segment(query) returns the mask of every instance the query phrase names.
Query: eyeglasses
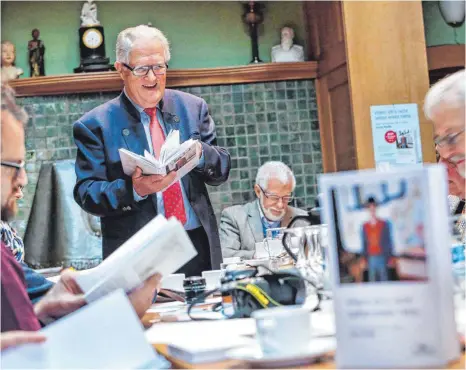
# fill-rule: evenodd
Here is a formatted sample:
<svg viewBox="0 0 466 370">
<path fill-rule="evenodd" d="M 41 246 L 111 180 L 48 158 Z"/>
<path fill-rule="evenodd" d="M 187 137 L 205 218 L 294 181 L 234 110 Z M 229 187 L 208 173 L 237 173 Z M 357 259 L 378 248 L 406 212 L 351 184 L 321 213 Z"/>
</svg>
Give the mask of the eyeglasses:
<svg viewBox="0 0 466 370">
<path fill-rule="evenodd" d="M 267 192 L 259 185 L 258 185 L 262 192 L 265 196 L 268 199 L 274 202 L 274 203 L 278 203 L 280 200 L 281 199 L 284 204 L 288 204 L 292 202 L 293 198 L 293 196 L 289 195 L 290 196 L 285 196 L 281 197 L 277 195 Z"/>
<path fill-rule="evenodd" d="M 22 161 L 19 163 L 12 162 L 6 161 L 1 161 L 0 164 L 3 166 L 16 169 L 15 177 L 16 176 L 18 176 L 21 170 L 24 169 L 25 163 L 26 162 Z"/>
<path fill-rule="evenodd" d="M 142 66 L 138 66 L 132 67 L 125 63 L 122 63 L 122 65 L 129 69 L 132 73 L 134 76 L 141 77 L 147 76 L 150 70 L 152 70 L 155 76 L 156 75 L 162 75 L 166 74 L 168 68 L 168 64 L 154 65 Z"/>
<path fill-rule="evenodd" d="M 465 129 L 463 129 L 458 132 L 449 134 L 441 137 L 436 137 L 434 140 L 435 145 L 439 147 L 444 147 L 445 145 L 450 146 L 457 144 L 460 135 L 465 132 Z"/>
</svg>

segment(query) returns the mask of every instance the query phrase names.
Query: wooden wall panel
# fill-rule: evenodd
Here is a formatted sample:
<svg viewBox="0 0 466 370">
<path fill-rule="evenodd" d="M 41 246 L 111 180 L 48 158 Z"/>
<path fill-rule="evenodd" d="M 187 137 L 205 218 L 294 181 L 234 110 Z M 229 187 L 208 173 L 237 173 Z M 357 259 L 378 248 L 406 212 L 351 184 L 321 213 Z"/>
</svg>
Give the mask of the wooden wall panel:
<svg viewBox="0 0 466 370">
<path fill-rule="evenodd" d="M 309 31 L 313 33 L 308 37 L 310 54 L 319 60 L 316 87 L 323 157 L 324 172 L 331 172 L 356 169 L 354 137 L 347 69 L 341 2 L 335 1 L 309 1 L 304 3 Z"/>
<path fill-rule="evenodd" d="M 422 104 L 429 85 L 422 7 L 421 1 L 404 2 L 400 1 L 359 1 L 355 2 L 343 2 L 343 15 L 345 31 L 348 73 L 349 77 L 356 146 L 358 168 L 374 168 L 374 155 L 371 131 L 370 110 L 371 105 L 414 103 L 418 104 L 424 161 L 435 162 L 432 124 L 425 119 L 422 110 Z"/>
<path fill-rule="evenodd" d="M 348 80 L 345 66 L 336 71 L 328 78 L 329 83 L 330 106 L 332 111 L 333 139 L 335 151 L 336 163 L 336 171 L 355 170 L 357 165 L 356 161 L 355 144 L 352 120 L 349 119 L 352 115 L 349 86 L 348 85 Z"/>
</svg>

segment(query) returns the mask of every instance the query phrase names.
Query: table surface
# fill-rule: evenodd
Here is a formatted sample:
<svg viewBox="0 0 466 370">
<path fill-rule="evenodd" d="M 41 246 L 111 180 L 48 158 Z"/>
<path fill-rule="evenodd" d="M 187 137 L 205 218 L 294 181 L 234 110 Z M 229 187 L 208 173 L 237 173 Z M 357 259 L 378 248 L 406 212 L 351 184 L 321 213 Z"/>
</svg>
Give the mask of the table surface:
<svg viewBox="0 0 466 370">
<path fill-rule="evenodd" d="M 193 365 L 173 357 L 168 354 L 167 344 L 151 343 L 152 346 L 172 364 L 174 368 L 183 369 L 215 369 L 238 368 L 248 368 L 248 364 L 242 361 L 228 360 L 212 363 L 205 363 Z M 313 363 L 305 366 L 293 367 L 297 369 L 337 369 L 331 353 L 329 355 L 322 358 L 318 363 Z M 156 325 L 160 318 L 159 313 L 148 313 L 143 317 L 142 321 L 145 327 L 149 327 L 153 325 Z M 447 369 L 465 369 L 465 353 L 462 352 L 459 360 L 450 363 Z M 462 342 L 464 349 L 464 336 Z"/>
</svg>

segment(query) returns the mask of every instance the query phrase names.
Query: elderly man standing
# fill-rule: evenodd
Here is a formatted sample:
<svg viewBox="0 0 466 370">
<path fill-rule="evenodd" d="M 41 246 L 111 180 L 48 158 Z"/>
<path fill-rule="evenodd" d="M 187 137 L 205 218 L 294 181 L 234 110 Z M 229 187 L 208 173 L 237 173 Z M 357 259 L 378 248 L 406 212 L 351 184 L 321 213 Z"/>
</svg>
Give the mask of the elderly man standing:
<svg viewBox="0 0 466 370">
<path fill-rule="evenodd" d="M 170 54 L 168 39 L 156 28 L 141 25 L 121 32 L 117 37 L 115 67 L 124 82 L 124 89 L 120 96 L 88 112 L 74 124 L 74 138 L 78 148 L 76 162 L 77 182 L 74 191 L 75 200 L 85 211 L 101 217 L 103 244 L 103 258 L 107 257 L 134 234 L 158 214 L 177 217 L 183 224 L 199 254 L 179 271 L 188 275 L 199 275 L 202 271 L 219 267 L 222 258 L 216 221 L 207 190 L 206 185 L 219 185 L 227 180 L 230 168 L 230 156 L 226 150 L 217 146 L 214 124 L 204 100 L 186 93 L 166 89 L 166 75 Z M 181 141 L 197 138 L 200 163 L 196 168 L 166 190 L 161 192 L 174 178 L 175 174 L 171 173 L 164 177 L 155 175 L 145 176 L 138 168 L 130 178 L 124 174 L 118 150 L 123 147 L 142 156 L 145 149 L 157 157 L 169 131 L 179 129 Z"/>
<path fill-rule="evenodd" d="M 293 200 L 292 193 L 295 189 L 296 181 L 291 169 L 282 162 L 271 161 L 266 163 L 259 168 L 254 187 L 254 191 L 258 199 L 244 205 L 237 205 L 224 209 L 221 216 L 220 235 L 223 257 L 241 257 L 245 259 L 253 258 L 255 251 L 255 243 L 263 241 L 266 235 L 266 229 L 286 227 L 293 218 L 299 215 L 304 216 L 308 214 L 304 211 L 288 205 Z"/>
</svg>

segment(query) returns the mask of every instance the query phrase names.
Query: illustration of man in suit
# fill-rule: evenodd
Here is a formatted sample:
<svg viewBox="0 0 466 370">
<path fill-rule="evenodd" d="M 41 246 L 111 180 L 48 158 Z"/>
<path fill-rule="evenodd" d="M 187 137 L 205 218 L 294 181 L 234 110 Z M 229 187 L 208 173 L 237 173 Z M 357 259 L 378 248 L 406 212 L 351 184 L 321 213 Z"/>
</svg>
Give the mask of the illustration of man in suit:
<svg viewBox="0 0 466 370">
<path fill-rule="evenodd" d="M 368 271 L 368 278 L 370 282 L 381 281 L 389 281 L 388 265 L 393 263 L 393 243 L 391 231 L 391 226 L 389 222 L 381 219 L 377 215 L 377 203 L 373 197 L 369 197 L 366 206 L 370 215 L 369 221 L 365 222 L 362 227 L 363 255 L 366 260 Z"/>
<path fill-rule="evenodd" d="M 103 248 L 103 259 L 108 256 L 158 214 L 176 218 L 182 223 L 197 251 L 197 255 L 179 271 L 188 275 L 200 275 L 203 270 L 218 269 L 222 260 L 217 224 L 205 184 L 216 186 L 225 182 L 228 178 L 230 167 L 230 154 L 223 148 L 216 146 L 216 136 L 214 124 L 204 100 L 187 93 L 166 89 L 166 74 L 170 57 L 169 43 L 161 31 L 153 27 L 141 25 L 121 31 L 117 38 L 115 67 L 124 83 L 124 89 L 120 96 L 99 106 L 87 113 L 74 124 L 73 133 L 77 147 L 76 168 L 77 180 L 74 190 L 74 199 L 85 211 L 101 217 Z M 199 166 L 161 193 L 165 187 L 175 179 L 176 173 L 172 172 L 164 177 L 159 175 L 144 175 L 139 167 L 130 178 L 124 174 L 118 149 L 123 147 L 142 156 L 145 149 L 157 158 L 167 135 L 174 129 L 179 130 L 181 142 L 191 139 L 197 140 L 197 153 L 200 159 Z"/>
<path fill-rule="evenodd" d="M 259 168 L 254 189 L 258 200 L 242 205 L 237 205 L 224 209 L 221 216 L 220 235 L 223 257 L 241 257 L 245 259 L 253 259 L 255 252 L 255 243 L 262 242 L 266 236 L 267 229 L 286 227 L 295 216 L 308 214 L 304 211 L 288 205 L 293 200 L 292 193 L 296 185 L 296 180 L 290 168 L 281 162 L 272 161 L 266 163 Z"/>
</svg>

